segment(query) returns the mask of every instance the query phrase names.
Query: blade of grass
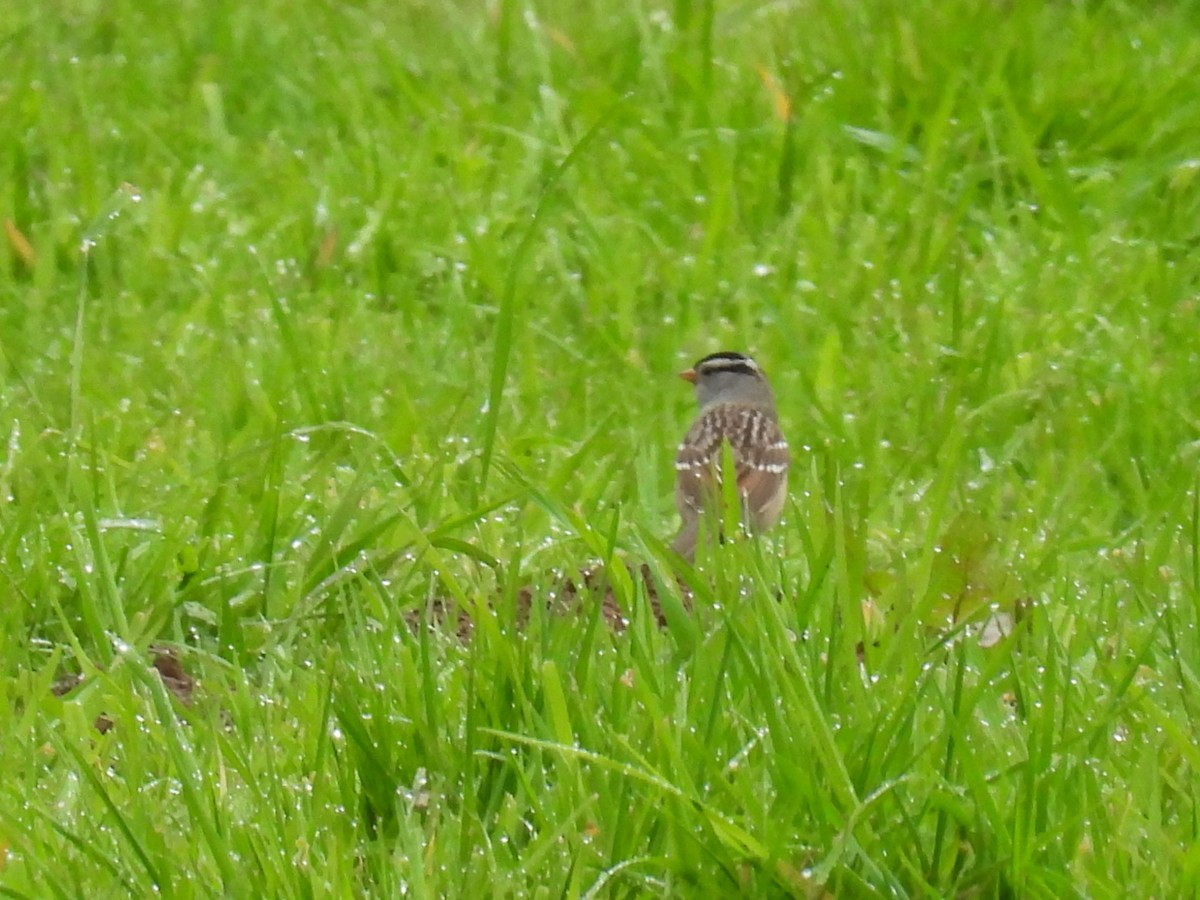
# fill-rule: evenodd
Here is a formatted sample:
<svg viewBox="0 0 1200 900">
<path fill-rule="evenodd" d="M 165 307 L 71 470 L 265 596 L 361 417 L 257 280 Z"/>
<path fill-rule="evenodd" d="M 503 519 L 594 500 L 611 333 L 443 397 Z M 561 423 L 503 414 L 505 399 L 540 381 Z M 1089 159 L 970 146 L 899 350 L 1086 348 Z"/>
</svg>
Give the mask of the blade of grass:
<svg viewBox="0 0 1200 900">
<path fill-rule="evenodd" d="M 482 418 L 483 444 L 481 463 L 480 491 L 486 490 L 494 452 L 497 429 L 514 337 L 517 307 L 517 287 L 524 261 L 542 225 L 552 199 L 557 198 L 557 186 L 568 170 L 578 162 L 589 147 L 607 127 L 609 120 L 627 100 L 622 96 L 601 113 L 553 169 L 541 189 L 532 214 L 519 242 L 511 257 L 497 316 L 487 402 Z"/>
</svg>

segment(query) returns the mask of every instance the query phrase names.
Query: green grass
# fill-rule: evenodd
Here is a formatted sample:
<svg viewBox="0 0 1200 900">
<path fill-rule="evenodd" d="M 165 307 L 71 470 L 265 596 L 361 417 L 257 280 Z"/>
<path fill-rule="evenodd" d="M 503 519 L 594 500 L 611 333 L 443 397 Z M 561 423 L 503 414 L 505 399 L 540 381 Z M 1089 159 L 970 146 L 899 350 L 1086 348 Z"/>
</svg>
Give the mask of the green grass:
<svg viewBox="0 0 1200 900">
<path fill-rule="evenodd" d="M 0 891 L 9 897 L 653 896 L 1190 897 L 1200 893 L 1200 400 L 1200 17 L 1189 3 L 913 2 L 580 4 L 71 2 L 0 12 L 0 217 L 10 224 L 0 250 Z M 672 453 L 694 409 L 674 371 L 713 349 L 750 350 L 770 373 L 794 455 L 790 509 L 769 539 L 723 547 L 695 580 L 695 609 L 686 613 L 661 541 L 673 532 Z M 535 609 L 518 630 L 521 589 L 543 598 L 599 561 L 631 623 L 614 635 L 589 591 L 569 616 Z M 149 667 L 154 642 L 171 643 L 199 684 L 191 707 L 176 701 Z M 434 600 L 472 613 L 473 638 L 461 643 L 451 622 L 412 630 Z M 648 562 L 669 623 L 658 628 L 643 584 L 620 565 Z M 1018 618 L 1014 635 L 990 647 L 979 633 L 993 609 Z M 66 672 L 86 678 L 62 698 L 50 688 Z"/>
</svg>

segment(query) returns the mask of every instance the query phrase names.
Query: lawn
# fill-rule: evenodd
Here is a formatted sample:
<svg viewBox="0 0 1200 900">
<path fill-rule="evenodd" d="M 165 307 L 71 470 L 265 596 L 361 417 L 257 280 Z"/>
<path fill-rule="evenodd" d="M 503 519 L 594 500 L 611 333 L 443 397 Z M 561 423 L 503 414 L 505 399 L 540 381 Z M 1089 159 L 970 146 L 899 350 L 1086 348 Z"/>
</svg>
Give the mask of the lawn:
<svg viewBox="0 0 1200 900">
<path fill-rule="evenodd" d="M 559 3 L 69 0 L 0 10 L 0 768 L 0 895 L 10 897 L 1178 897 L 1200 895 L 1200 14 L 1191 3 L 941 0 Z M 672 554 L 674 449 L 695 413 L 691 389 L 674 375 L 709 351 L 749 351 L 770 375 L 794 458 L 785 520 L 767 536 L 714 547 L 693 571 Z"/>
</svg>

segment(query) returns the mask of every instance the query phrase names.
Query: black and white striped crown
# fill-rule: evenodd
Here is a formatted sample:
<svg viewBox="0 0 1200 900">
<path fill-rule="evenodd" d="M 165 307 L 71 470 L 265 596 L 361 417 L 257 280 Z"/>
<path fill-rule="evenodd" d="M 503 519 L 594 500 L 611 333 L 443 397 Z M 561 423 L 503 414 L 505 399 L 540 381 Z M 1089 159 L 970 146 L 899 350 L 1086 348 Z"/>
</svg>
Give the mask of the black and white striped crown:
<svg viewBox="0 0 1200 900">
<path fill-rule="evenodd" d="M 756 362 L 750 357 L 740 352 L 728 351 L 723 351 L 708 355 L 697 362 L 694 367 L 694 371 L 700 375 L 708 375 L 725 372 L 762 377 L 762 371 Z"/>
</svg>

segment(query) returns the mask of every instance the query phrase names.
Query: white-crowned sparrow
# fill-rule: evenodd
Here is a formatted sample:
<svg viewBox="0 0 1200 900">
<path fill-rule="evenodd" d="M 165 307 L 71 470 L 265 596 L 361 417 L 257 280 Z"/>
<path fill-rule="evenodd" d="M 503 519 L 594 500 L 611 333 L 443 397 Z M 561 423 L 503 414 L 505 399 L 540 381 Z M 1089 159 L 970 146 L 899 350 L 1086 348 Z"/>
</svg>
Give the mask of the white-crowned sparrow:
<svg viewBox="0 0 1200 900">
<path fill-rule="evenodd" d="M 676 503 L 682 522 L 672 547 L 687 559 L 693 559 L 701 523 L 707 516 L 719 523 L 720 483 L 724 442 L 731 447 L 741 505 L 741 520 L 753 533 L 765 530 L 777 522 L 785 504 L 790 457 L 788 445 L 778 425 L 774 396 L 761 369 L 748 355 L 726 351 L 706 356 L 679 376 L 694 384 L 700 413 L 677 449 L 675 466 L 677 474 Z"/>
</svg>

